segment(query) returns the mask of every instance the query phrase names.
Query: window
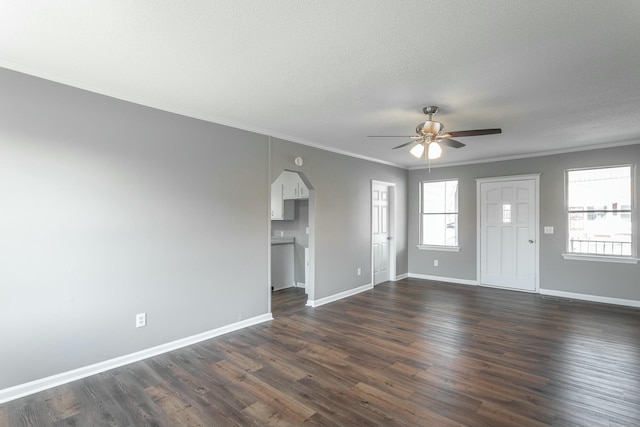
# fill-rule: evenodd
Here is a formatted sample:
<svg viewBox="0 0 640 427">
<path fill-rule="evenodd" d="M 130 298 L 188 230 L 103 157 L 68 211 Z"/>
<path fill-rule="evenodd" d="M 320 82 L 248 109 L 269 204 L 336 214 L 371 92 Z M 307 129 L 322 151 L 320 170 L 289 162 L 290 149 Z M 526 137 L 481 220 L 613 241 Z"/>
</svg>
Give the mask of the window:
<svg viewBox="0 0 640 427">
<path fill-rule="evenodd" d="M 583 255 L 615 258 L 626 257 L 630 258 L 636 256 L 635 239 L 633 235 L 632 213 L 633 209 L 632 172 L 631 166 L 622 166 L 593 169 L 567 170 L 567 212 L 568 230 L 567 255 Z"/>
<path fill-rule="evenodd" d="M 448 180 L 447 181 L 421 182 L 421 197 L 420 204 L 421 208 L 420 223 L 420 249 L 429 249 L 458 250 L 458 180 Z"/>
</svg>

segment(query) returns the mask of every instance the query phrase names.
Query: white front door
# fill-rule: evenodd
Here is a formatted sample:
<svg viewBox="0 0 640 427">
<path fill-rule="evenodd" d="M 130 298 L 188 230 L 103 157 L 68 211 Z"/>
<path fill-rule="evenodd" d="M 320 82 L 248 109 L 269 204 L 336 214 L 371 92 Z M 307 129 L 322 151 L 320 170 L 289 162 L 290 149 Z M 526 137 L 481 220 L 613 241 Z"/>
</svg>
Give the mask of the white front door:
<svg viewBox="0 0 640 427">
<path fill-rule="evenodd" d="M 536 183 L 535 179 L 511 180 L 506 179 L 501 181 L 480 182 L 480 284 L 526 291 L 536 291 L 536 241 L 537 231 Z"/>
<path fill-rule="evenodd" d="M 390 254 L 389 213 L 389 187 L 379 184 L 374 184 L 372 191 L 372 232 L 374 285 L 390 280 L 389 258 Z"/>
</svg>

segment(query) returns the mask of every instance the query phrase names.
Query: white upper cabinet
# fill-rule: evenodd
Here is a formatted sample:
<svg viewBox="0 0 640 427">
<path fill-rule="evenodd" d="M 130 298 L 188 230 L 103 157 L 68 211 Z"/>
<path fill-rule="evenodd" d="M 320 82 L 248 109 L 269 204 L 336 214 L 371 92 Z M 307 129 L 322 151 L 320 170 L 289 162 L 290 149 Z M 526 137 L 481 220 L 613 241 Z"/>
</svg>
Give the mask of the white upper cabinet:
<svg viewBox="0 0 640 427">
<path fill-rule="evenodd" d="M 308 189 L 300 177 L 297 173 L 288 171 L 284 171 L 279 177 L 283 177 L 283 199 L 287 200 L 304 199 L 308 199 L 309 195 Z"/>
<path fill-rule="evenodd" d="M 278 177 L 271 186 L 271 220 L 293 220 L 295 215 L 294 205 L 293 201 L 284 197 L 285 186 L 285 181 L 289 178 L 286 171 Z"/>
<path fill-rule="evenodd" d="M 309 195 L 309 191 L 305 184 L 297 173 L 288 171 L 284 171 L 274 182 L 271 186 L 271 220 L 294 220 L 294 200 L 303 199 L 308 199 Z"/>
<path fill-rule="evenodd" d="M 279 176 L 276 180 L 271 186 L 271 220 L 282 220 L 284 211 L 283 194 L 283 189 L 282 176 Z"/>
<path fill-rule="evenodd" d="M 307 187 L 298 174 L 298 198 L 301 199 L 308 199 L 309 197 L 309 191 Z"/>
</svg>

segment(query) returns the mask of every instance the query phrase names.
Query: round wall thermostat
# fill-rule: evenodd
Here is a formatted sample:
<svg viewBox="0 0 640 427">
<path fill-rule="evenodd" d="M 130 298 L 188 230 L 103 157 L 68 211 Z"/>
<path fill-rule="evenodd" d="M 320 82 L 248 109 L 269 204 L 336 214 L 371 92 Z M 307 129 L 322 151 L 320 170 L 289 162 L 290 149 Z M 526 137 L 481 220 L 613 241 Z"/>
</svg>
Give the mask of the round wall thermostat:
<svg viewBox="0 0 640 427">
<path fill-rule="evenodd" d="M 294 163 L 298 166 L 302 166 L 303 165 L 303 161 L 302 157 L 299 156 L 294 159 Z"/>
</svg>

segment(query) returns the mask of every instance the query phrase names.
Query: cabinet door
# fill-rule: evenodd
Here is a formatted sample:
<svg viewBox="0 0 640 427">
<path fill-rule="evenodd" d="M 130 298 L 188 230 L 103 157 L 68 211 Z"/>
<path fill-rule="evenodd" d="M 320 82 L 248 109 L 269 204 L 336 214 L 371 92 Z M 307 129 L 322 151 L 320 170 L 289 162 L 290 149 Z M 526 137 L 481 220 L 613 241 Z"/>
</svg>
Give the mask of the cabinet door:
<svg viewBox="0 0 640 427">
<path fill-rule="evenodd" d="M 283 197 L 286 201 L 286 199 L 296 199 L 298 196 L 298 185 L 297 180 L 299 179 L 298 175 L 292 172 L 286 171 L 281 174 L 281 176 L 283 179 Z"/>
<path fill-rule="evenodd" d="M 309 197 L 309 193 L 308 189 L 305 184 L 299 176 L 298 177 L 298 198 L 301 199 L 308 199 Z"/>
<path fill-rule="evenodd" d="M 279 178 L 272 184 L 271 189 L 271 220 L 282 220 L 284 214 L 283 191 L 283 186 Z"/>
</svg>

